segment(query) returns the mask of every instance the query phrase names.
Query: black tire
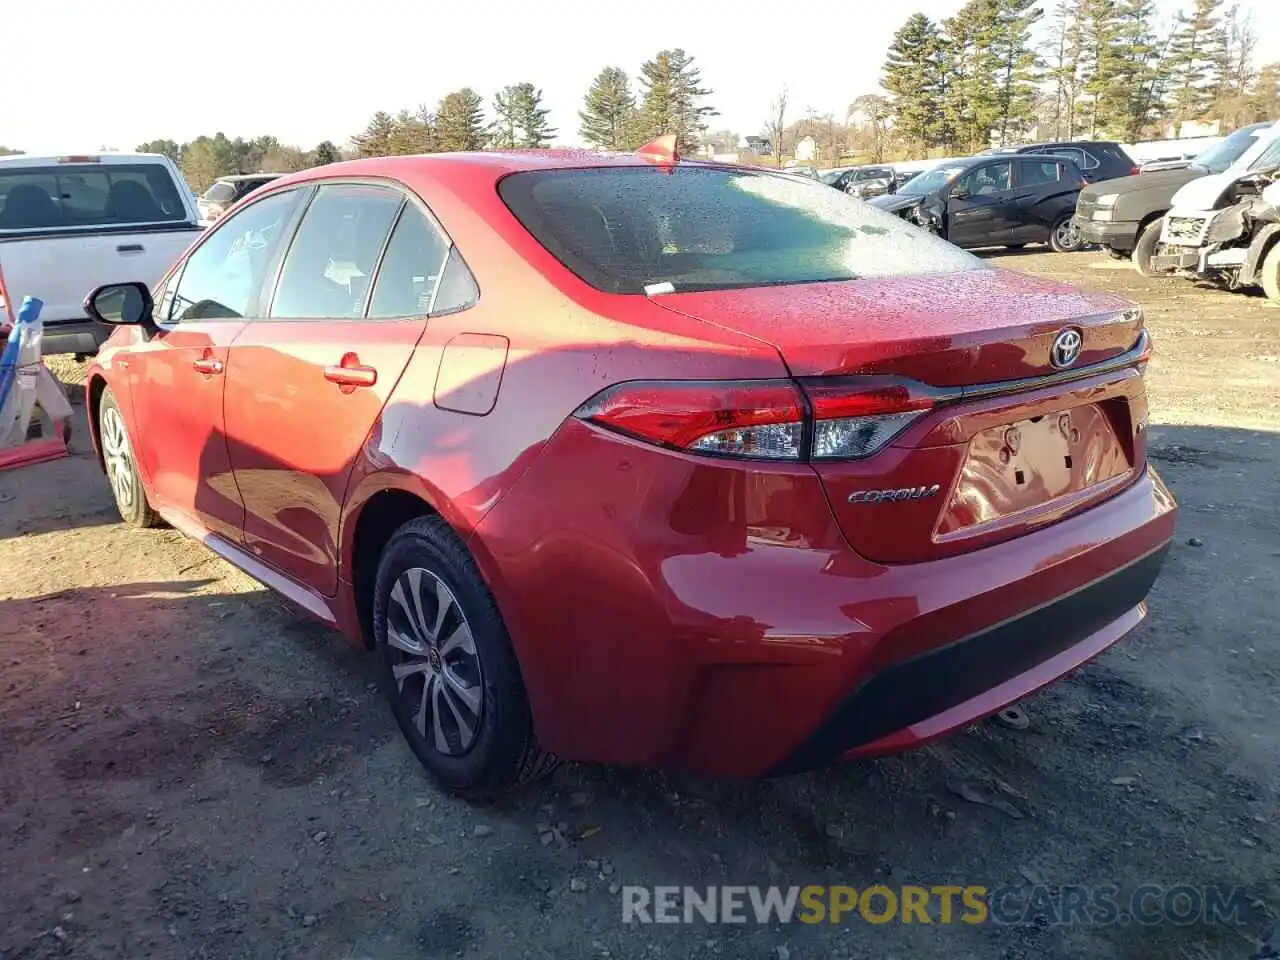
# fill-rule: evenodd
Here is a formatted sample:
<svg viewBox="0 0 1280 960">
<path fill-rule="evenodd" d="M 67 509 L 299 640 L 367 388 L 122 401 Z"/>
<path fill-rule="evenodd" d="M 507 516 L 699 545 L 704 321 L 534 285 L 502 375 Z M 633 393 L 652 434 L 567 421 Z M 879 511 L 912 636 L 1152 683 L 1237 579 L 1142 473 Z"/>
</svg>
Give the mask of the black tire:
<svg viewBox="0 0 1280 960">
<path fill-rule="evenodd" d="M 120 517 L 125 524 L 140 528 L 158 527 L 164 523 L 150 505 L 139 472 L 125 422 L 111 391 L 108 387 L 102 394 L 99 405 L 99 444 L 108 478 Z"/>
<path fill-rule="evenodd" d="M 1271 302 L 1280 304 L 1280 240 L 1272 245 L 1263 260 L 1261 271 L 1261 285 L 1267 297 Z"/>
<path fill-rule="evenodd" d="M 1125 260 L 1130 259 L 1130 253 L 1110 247 L 1105 247 L 1106 251 L 1111 259 L 1118 260 Z"/>
<path fill-rule="evenodd" d="M 1072 253 L 1081 250 L 1085 245 L 1082 236 L 1078 227 L 1074 225 L 1074 213 L 1067 213 L 1060 217 L 1052 227 L 1048 241 L 1049 245 L 1054 252 L 1063 253 Z"/>
<path fill-rule="evenodd" d="M 1013 251 L 1018 251 L 1023 249 L 1028 245 L 1025 243 L 1015 243 L 1011 244 L 1006 244 L 1005 249 Z"/>
<path fill-rule="evenodd" d="M 1145 226 L 1140 233 L 1136 242 L 1132 257 L 1134 268 L 1143 276 L 1149 278 L 1169 276 L 1152 270 L 1150 262 L 1156 252 L 1162 232 L 1163 218 L 1159 218 Z"/>
<path fill-rule="evenodd" d="M 398 528 L 384 548 L 377 572 L 373 611 L 379 678 L 397 722 L 416 757 L 441 785 L 457 793 L 480 797 L 497 795 L 546 776 L 559 764 L 557 759 L 537 747 L 528 702 L 514 650 L 497 606 L 469 552 L 443 519 L 434 516 L 415 519 Z M 457 640 L 465 627 L 471 643 L 470 652 Z M 438 587 L 448 590 L 443 602 Z"/>
</svg>

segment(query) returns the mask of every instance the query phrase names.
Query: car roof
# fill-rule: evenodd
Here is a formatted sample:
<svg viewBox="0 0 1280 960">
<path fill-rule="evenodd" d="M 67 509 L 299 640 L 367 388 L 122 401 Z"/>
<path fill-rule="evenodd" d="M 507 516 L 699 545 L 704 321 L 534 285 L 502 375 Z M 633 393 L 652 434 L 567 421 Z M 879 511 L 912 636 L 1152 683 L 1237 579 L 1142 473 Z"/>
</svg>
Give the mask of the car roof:
<svg viewBox="0 0 1280 960">
<path fill-rule="evenodd" d="M 1017 148 L 1020 153 L 1032 152 L 1049 148 L 1061 148 L 1074 147 L 1082 149 L 1091 146 L 1102 146 L 1119 147 L 1118 142 L 1103 140 L 1084 140 L 1082 141 L 1055 141 L 1024 145 Z"/>
</svg>

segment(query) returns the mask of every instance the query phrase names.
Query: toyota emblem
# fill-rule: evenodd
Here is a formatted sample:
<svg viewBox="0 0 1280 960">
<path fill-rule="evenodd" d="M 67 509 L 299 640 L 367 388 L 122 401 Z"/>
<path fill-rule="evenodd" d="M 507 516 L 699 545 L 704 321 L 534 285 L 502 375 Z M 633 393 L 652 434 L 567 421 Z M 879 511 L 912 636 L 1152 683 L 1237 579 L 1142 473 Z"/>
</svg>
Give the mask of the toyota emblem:
<svg viewBox="0 0 1280 960">
<path fill-rule="evenodd" d="M 1050 360 L 1053 367 L 1059 369 L 1069 368 L 1078 359 L 1082 346 L 1082 335 L 1078 329 L 1068 328 L 1059 332 L 1053 341 L 1050 351 Z"/>
</svg>

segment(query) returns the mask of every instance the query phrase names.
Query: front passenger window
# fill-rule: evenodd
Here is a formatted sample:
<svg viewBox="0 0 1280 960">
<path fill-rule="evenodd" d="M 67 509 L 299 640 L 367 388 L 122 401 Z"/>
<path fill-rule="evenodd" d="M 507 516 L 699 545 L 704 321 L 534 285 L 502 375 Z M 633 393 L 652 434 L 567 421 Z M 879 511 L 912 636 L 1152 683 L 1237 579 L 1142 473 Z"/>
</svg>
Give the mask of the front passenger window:
<svg viewBox="0 0 1280 960">
<path fill-rule="evenodd" d="M 298 190 L 288 190 L 267 197 L 218 222 L 207 238 L 189 257 L 177 282 L 170 320 L 177 323 L 211 319 L 235 319 L 247 316 L 259 286 L 275 256 L 299 197 Z"/>
</svg>

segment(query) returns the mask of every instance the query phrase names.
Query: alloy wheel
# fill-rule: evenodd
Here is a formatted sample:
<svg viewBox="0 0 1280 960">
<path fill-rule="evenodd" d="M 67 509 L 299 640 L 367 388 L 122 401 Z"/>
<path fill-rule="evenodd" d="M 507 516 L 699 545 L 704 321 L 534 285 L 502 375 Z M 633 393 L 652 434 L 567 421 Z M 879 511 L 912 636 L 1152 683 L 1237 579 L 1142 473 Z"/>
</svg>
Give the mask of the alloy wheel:
<svg viewBox="0 0 1280 960">
<path fill-rule="evenodd" d="M 1058 246 L 1066 250 L 1072 250 L 1080 246 L 1081 242 L 1080 234 L 1074 218 L 1067 218 L 1058 225 L 1055 231 L 1055 239 Z"/>
<path fill-rule="evenodd" d="M 111 406 L 104 410 L 101 422 L 101 439 L 104 461 L 111 486 L 118 503 L 127 512 L 133 507 L 137 493 L 131 449 L 122 416 L 117 408 Z"/>
<path fill-rule="evenodd" d="M 432 571 L 414 566 L 402 572 L 393 585 L 387 607 L 386 639 L 396 694 L 418 733 L 437 751 L 445 756 L 458 757 L 470 750 L 479 735 L 484 706 L 483 671 L 469 623 L 452 590 Z"/>
</svg>

